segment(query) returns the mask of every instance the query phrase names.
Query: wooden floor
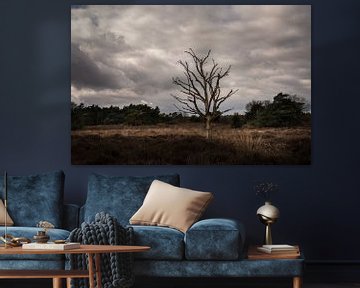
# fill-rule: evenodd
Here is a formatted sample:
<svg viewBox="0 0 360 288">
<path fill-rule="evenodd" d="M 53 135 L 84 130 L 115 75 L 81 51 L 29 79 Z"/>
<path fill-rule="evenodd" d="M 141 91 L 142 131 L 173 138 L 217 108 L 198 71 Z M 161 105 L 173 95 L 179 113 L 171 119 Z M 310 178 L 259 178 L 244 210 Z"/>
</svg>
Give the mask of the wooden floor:
<svg viewBox="0 0 360 288">
<path fill-rule="evenodd" d="M 304 288 L 349 288 L 360 287 L 360 283 L 339 283 L 337 284 L 308 284 L 304 285 Z"/>
<path fill-rule="evenodd" d="M 52 288 L 52 283 L 47 279 L 40 280 L 0 280 L 0 288 Z M 280 283 L 256 283 L 256 281 L 252 281 L 249 283 L 240 283 L 237 285 L 232 284 L 228 286 L 229 285 L 219 285 L 217 288 L 276 288 L 291 288 L 291 284 L 282 282 Z M 360 283 L 304 283 L 303 288 L 360 288 Z M 163 285 L 157 285 L 153 283 L 149 283 L 148 285 L 143 283 L 139 284 L 135 284 L 134 288 L 174 288 L 180 287 L 169 282 L 167 286 Z M 190 288 L 197 287 L 202 288 L 209 287 L 208 285 L 204 286 L 198 283 L 195 285 L 184 285 L 180 286 L 183 288 L 192 287 Z M 211 288 L 216 286 L 210 285 Z"/>
</svg>

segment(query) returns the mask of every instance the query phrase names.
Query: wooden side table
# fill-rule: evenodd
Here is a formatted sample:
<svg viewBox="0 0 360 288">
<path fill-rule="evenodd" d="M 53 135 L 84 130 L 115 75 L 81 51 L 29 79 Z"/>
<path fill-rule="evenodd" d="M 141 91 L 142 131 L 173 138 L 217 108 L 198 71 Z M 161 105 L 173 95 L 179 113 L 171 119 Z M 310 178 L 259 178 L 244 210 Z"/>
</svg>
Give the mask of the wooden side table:
<svg viewBox="0 0 360 288">
<path fill-rule="evenodd" d="M 139 252 L 149 251 L 150 247 L 146 246 L 104 245 L 81 245 L 79 249 L 63 250 L 25 250 L 20 247 L 6 248 L 0 248 L 0 254 L 14 255 L 37 254 L 39 255 L 44 254 L 87 254 L 89 259 L 88 270 L 0 270 L 0 279 L 18 279 L 51 278 L 53 279 L 53 288 L 58 288 L 62 287 L 62 279 L 67 278 L 68 288 L 72 278 L 89 278 L 89 288 L 95 288 L 95 281 L 93 275 L 95 274 L 97 288 L 102 288 L 101 279 L 101 259 L 100 254 L 105 253 L 116 253 Z"/>
<path fill-rule="evenodd" d="M 274 261 L 282 259 L 297 259 L 301 257 L 300 250 L 298 246 L 298 253 L 294 254 L 295 253 L 283 253 L 269 254 L 262 252 L 258 251 L 257 248 L 259 246 L 250 246 L 248 250 L 247 258 L 250 260 L 255 260 L 253 261 L 260 260 L 272 260 Z M 301 288 L 302 284 L 302 278 L 299 274 L 299 276 L 293 276 L 292 279 L 293 284 L 293 288 Z"/>
</svg>

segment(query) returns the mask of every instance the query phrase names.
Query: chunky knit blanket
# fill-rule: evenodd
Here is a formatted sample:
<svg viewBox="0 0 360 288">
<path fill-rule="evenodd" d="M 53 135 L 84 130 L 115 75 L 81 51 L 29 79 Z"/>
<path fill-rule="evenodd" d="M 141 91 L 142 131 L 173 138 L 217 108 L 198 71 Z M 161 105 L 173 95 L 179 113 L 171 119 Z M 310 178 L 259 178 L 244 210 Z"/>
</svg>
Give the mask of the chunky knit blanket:
<svg viewBox="0 0 360 288">
<path fill-rule="evenodd" d="M 83 222 L 80 228 L 76 228 L 70 233 L 69 240 L 72 242 L 80 242 L 81 244 L 114 245 L 133 245 L 133 230 L 131 227 L 125 228 L 120 225 L 115 218 L 103 212 L 96 214 L 94 222 L 89 223 Z M 132 253 L 111 253 L 107 254 L 101 254 L 101 264 L 102 286 L 104 288 L 128 288 L 134 285 L 133 264 L 133 257 Z M 87 256 L 82 254 L 70 254 L 68 257 L 70 261 L 70 268 L 78 270 L 86 270 L 88 261 Z M 71 285 L 72 288 L 85 288 L 89 287 L 88 283 L 88 279 L 73 279 Z"/>
</svg>

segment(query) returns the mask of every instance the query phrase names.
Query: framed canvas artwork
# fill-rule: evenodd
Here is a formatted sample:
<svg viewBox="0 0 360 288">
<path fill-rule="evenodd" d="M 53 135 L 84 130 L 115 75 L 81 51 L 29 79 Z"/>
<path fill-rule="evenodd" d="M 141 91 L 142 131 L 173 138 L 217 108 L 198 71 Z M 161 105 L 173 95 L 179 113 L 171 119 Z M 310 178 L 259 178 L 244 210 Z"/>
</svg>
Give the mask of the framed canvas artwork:
<svg viewBox="0 0 360 288">
<path fill-rule="evenodd" d="M 305 5 L 88 5 L 73 5 L 71 9 L 71 162 L 76 165 L 98 164 L 126 165 L 311 165 L 311 5 Z"/>
</svg>

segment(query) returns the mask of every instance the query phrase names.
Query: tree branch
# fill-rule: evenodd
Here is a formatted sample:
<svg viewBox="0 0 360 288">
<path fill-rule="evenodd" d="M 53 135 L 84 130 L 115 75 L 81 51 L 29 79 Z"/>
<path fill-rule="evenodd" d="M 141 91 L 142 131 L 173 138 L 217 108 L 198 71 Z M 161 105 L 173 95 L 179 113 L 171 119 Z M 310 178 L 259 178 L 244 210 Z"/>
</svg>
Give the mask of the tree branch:
<svg viewBox="0 0 360 288">
<path fill-rule="evenodd" d="M 221 105 L 229 98 L 236 93 L 238 89 L 235 90 L 231 89 L 227 94 L 223 95 L 221 92 L 220 82 L 224 77 L 228 76 L 231 69 L 231 64 L 225 70 L 216 63 L 214 59 L 211 59 L 211 63 L 207 63 L 210 57 L 211 51 L 210 49 L 205 56 L 198 56 L 191 47 L 190 49 L 183 51 L 191 57 L 192 61 L 192 66 L 186 61 L 179 60 L 178 62 L 184 70 L 185 79 L 173 78 L 173 83 L 180 87 L 181 96 L 171 95 L 180 104 L 179 106 L 175 105 L 179 111 L 196 115 L 205 118 L 212 119 L 231 110 L 232 109 L 220 110 Z"/>
</svg>

